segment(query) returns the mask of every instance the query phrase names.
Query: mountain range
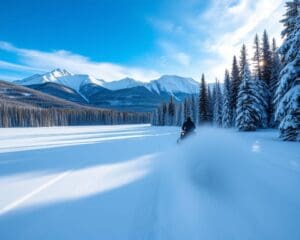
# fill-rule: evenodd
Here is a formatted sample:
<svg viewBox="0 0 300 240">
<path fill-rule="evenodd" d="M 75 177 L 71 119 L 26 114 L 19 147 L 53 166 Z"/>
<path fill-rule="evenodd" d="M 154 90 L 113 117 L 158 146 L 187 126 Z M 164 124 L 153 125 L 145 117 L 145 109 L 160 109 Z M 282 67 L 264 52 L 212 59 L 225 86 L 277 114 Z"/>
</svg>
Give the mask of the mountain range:
<svg viewBox="0 0 300 240">
<path fill-rule="evenodd" d="M 20 85 L 72 102 L 96 107 L 107 108 L 126 111 L 138 111 L 149 112 L 156 108 L 161 102 L 169 100 L 171 96 L 177 101 L 181 101 L 188 96 L 193 95 L 198 93 L 199 83 L 192 79 L 173 75 L 165 75 L 159 78 L 146 83 L 130 78 L 126 78 L 110 82 L 100 79 L 95 78 L 87 74 L 73 74 L 64 69 L 56 69 L 44 74 L 36 74 L 24 79 L 15 81 L 14 83 Z"/>
</svg>

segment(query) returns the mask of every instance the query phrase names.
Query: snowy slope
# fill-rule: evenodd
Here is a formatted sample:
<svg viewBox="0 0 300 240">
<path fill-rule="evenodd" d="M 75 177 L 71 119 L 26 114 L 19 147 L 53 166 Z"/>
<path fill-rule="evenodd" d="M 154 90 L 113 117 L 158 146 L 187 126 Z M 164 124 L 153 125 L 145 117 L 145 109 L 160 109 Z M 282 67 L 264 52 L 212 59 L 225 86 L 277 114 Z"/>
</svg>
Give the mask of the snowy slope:
<svg viewBox="0 0 300 240">
<path fill-rule="evenodd" d="M 300 194 L 299 190 L 300 174 L 300 157 L 299 144 L 277 141 L 276 131 L 265 131 L 250 133 L 241 133 L 231 130 L 199 129 L 199 136 L 179 146 L 175 144 L 179 129 L 172 127 L 152 127 L 145 125 L 128 125 L 122 126 L 33 128 L 0 129 L 0 239 L 73 239 L 111 239 L 192 240 L 201 239 L 216 240 L 233 239 L 280 240 L 284 239 L 295 240 L 300 239 Z"/>
<path fill-rule="evenodd" d="M 15 83 L 22 85 L 30 85 L 48 83 L 46 82 L 60 83 L 59 80 L 60 77 L 69 76 L 73 75 L 72 74 L 65 70 L 60 69 L 56 69 L 52 71 L 44 74 L 43 75 L 37 74 L 34 75 L 30 77 L 26 78 L 22 80 L 15 81 Z"/>
<path fill-rule="evenodd" d="M 110 90 L 119 90 L 129 88 L 140 86 L 142 86 L 145 84 L 142 82 L 138 81 L 131 78 L 125 78 L 123 79 L 110 82 L 105 82 L 102 86 Z"/>
<path fill-rule="evenodd" d="M 42 75 L 34 75 L 28 78 L 22 79 L 24 80 L 15 81 L 15 83 L 22 85 L 32 85 L 41 84 L 45 83 L 50 82 L 63 85 L 71 88 L 78 92 L 79 92 L 81 86 L 85 85 L 86 84 L 95 84 L 100 86 L 103 85 L 104 81 L 102 80 L 97 79 L 89 75 L 85 74 L 73 74 L 65 70 L 60 69 L 56 69 L 50 72 L 49 72 Z"/>
<path fill-rule="evenodd" d="M 145 86 L 150 90 L 158 93 L 165 92 L 170 93 L 172 94 L 182 92 L 180 93 L 195 94 L 198 92 L 199 87 L 197 86 L 200 84 L 191 78 L 184 78 L 179 76 L 169 75 L 165 75 L 160 78 L 152 81 L 148 84 Z"/>
<path fill-rule="evenodd" d="M 153 80 L 148 83 L 144 83 L 140 81 L 130 78 L 126 78 L 110 82 L 105 82 L 107 81 L 97 79 L 89 75 L 85 74 L 72 74 L 65 70 L 60 69 L 56 69 L 50 72 L 40 75 L 37 74 L 19 81 L 15 81 L 15 83 L 23 85 L 29 85 L 42 84 L 47 82 L 51 82 L 64 85 L 73 89 L 78 92 L 83 85 L 90 84 L 94 84 L 94 86 L 99 86 L 104 87 L 110 90 L 117 90 L 126 89 L 134 87 L 143 86 L 149 90 L 158 94 L 165 93 L 172 94 L 176 93 L 193 94 L 197 93 L 199 88 L 197 82 L 191 78 L 186 78 L 178 76 L 172 75 L 165 75 L 157 79 Z"/>
</svg>

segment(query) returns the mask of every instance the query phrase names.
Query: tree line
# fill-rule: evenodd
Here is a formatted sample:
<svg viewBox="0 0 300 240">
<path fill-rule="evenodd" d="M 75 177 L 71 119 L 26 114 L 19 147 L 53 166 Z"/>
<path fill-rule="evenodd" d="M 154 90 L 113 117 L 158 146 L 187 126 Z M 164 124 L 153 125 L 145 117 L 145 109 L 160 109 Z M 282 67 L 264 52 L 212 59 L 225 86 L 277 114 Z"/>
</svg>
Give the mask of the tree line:
<svg viewBox="0 0 300 240">
<path fill-rule="evenodd" d="M 149 123 L 150 119 L 150 113 L 119 112 L 109 110 L 91 109 L 73 109 L 51 108 L 46 108 L 22 106 L 14 104 L 8 104 L 0 103 L 0 127 L 40 127 L 61 126 L 84 125 L 102 125 L 125 124 Z"/>
<path fill-rule="evenodd" d="M 280 139 L 292 141 L 300 141 L 300 57 L 300 0 L 286 1 L 286 13 L 281 21 L 284 26 L 282 34 L 284 41 L 280 48 L 277 48 L 275 38 L 270 42 L 266 29 L 262 35 L 262 39 L 256 34 L 253 45 L 254 53 L 251 59 L 249 60 L 246 44 L 242 45 L 239 59 L 234 55 L 230 71 L 225 69 L 224 82 L 222 86 L 217 79 L 212 88 L 206 82 L 204 73 L 202 74 L 201 81 L 199 85 L 199 95 L 189 97 L 182 102 L 176 102 L 172 97 L 168 103 L 164 103 L 157 109 L 154 112 L 151 120 L 153 125 L 181 125 L 185 119 L 189 116 L 198 124 L 212 124 L 216 126 L 225 128 L 236 127 L 241 131 L 254 131 L 261 128 L 278 128 L 280 132 Z M 252 66 L 250 69 L 250 60 Z"/>
</svg>

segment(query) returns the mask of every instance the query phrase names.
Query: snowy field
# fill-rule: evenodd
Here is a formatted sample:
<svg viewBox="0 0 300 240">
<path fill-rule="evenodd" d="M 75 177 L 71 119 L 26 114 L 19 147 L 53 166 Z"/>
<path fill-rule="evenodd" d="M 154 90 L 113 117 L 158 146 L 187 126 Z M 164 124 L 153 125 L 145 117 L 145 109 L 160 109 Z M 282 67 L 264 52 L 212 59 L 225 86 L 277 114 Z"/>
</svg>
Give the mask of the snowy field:
<svg viewBox="0 0 300 240">
<path fill-rule="evenodd" d="M 151 240 L 216 239 L 252 239 L 274 240 L 279 239 L 300 240 L 300 143 L 288 143 L 277 140 L 277 131 L 267 131 L 251 133 L 240 133 L 233 130 L 199 129 L 196 137 L 180 145 L 175 144 L 180 129 L 172 127 L 151 127 L 147 125 L 127 125 L 119 126 L 64 127 L 38 128 L 0 129 L 0 240 L 23 239 L 75 239 L 132 240 L 147 239 Z"/>
</svg>

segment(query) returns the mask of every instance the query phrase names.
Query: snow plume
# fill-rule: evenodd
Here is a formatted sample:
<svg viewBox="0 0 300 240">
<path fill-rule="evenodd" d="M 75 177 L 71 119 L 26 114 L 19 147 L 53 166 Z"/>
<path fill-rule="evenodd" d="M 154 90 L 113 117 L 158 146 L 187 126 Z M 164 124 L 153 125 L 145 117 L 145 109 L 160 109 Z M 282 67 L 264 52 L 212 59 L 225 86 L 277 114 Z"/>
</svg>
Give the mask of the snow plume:
<svg viewBox="0 0 300 240">
<path fill-rule="evenodd" d="M 160 76 L 156 71 L 140 68 L 128 67 L 106 62 L 95 62 L 84 56 L 64 50 L 57 50 L 48 52 L 30 49 L 19 48 L 7 42 L 0 42 L 0 49 L 16 55 L 21 64 L 14 64 L 2 61 L 0 63 L 0 68 L 13 70 L 17 71 L 32 70 L 32 72 L 36 72 L 40 73 L 49 71 L 49 69 L 62 68 L 67 69 L 73 73 L 84 74 L 89 74 L 97 78 L 109 81 L 128 77 L 145 81 L 156 78 Z"/>
<path fill-rule="evenodd" d="M 198 129 L 198 137 L 186 141 L 170 154 L 165 155 L 165 166 L 161 168 L 166 179 L 161 181 L 160 198 L 158 205 L 158 229 L 155 239 L 208 239 L 212 240 L 221 239 L 296 239 L 300 238 L 300 233 L 297 223 L 300 217 L 299 206 L 300 195 L 298 190 L 297 181 L 298 177 L 290 172 L 277 167 L 278 159 L 273 158 L 275 165 L 270 164 L 270 146 L 264 143 L 258 142 L 255 138 L 251 139 L 251 133 L 235 133 L 226 130 L 206 129 Z M 294 192 L 292 197 L 289 193 Z"/>
</svg>

